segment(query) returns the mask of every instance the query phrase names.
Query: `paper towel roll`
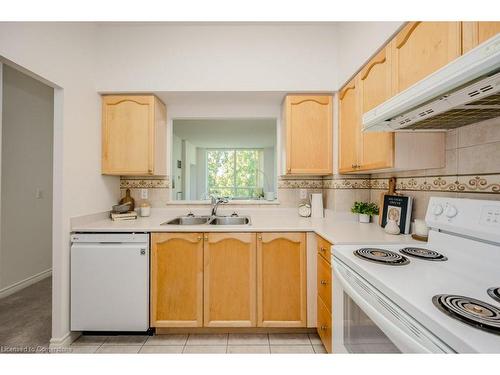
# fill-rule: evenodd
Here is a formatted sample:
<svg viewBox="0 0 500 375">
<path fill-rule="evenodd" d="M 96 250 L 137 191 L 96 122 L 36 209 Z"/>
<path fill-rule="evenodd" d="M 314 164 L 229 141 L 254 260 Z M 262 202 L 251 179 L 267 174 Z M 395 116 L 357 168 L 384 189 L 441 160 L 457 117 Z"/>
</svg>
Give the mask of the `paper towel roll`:
<svg viewBox="0 0 500 375">
<path fill-rule="evenodd" d="M 310 195 L 311 205 L 311 217 L 316 218 L 320 218 L 324 217 L 323 204 L 323 200 L 322 193 L 314 193 Z"/>
</svg>

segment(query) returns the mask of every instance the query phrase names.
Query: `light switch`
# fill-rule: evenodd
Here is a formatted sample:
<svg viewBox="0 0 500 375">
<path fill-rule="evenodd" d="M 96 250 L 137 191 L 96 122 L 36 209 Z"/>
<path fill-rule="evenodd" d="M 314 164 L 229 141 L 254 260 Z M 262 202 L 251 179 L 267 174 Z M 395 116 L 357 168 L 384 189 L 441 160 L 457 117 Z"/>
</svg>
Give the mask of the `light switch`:
<svg viewBox="0 0 500 375">
<path fill-rule="evenodd" d="M 42 199 L 43 197 L 43 190 L 39 188 L 36 188 L 35 197 L 37 199 Z"/>
</svg>

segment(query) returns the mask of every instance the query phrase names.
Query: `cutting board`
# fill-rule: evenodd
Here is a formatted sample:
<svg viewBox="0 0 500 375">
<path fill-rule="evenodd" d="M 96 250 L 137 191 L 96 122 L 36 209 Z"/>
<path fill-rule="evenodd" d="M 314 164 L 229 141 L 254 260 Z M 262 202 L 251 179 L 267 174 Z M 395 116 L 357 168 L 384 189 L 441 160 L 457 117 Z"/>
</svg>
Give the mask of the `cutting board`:
<svg viewBox="0 0 500 375">
<path fill-rule="evenodd" d="M 381 193 L 379 203 L 379 224 L 381 227 L 382 223 L 382 216 L 383 212 L 384 199 L 386 195 L 398 195 L 395 193 L 396 185 L 396 178 L 392 176 L 389 180 L 389 187 L 387 192 L 385 192 Z"/>
</svg>

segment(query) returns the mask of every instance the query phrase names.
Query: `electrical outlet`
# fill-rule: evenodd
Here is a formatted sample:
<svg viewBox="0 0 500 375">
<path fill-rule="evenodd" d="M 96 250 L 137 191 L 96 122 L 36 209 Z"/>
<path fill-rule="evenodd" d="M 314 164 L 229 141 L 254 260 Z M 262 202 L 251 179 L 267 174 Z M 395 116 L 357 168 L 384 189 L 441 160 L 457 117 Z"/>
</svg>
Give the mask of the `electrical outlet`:
<svg viewBox="0 0 500 375">
<path fill-rule="evenodd" d="M 300 199 L 307 199 L 307 189 L 300 189 L 299 191 Z"/>
<path fill-rule="evenodd" d="M 141 199 L 148 199 L 148 189 L 143 188 L 142 190 L 141 188 Z"/>
</svg>

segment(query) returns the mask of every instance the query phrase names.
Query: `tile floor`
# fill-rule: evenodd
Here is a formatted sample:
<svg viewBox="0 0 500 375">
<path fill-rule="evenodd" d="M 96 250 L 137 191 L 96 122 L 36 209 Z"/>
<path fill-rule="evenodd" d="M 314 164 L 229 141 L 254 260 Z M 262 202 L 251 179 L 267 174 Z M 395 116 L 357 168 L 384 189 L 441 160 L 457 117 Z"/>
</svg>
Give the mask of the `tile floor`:
<svg viewBox="0 0 500 375">
<path fill-rule="evenodd" d="M 297 334 L 293 333 L 277 334 L 232 334 L 175 334 L 152 336 L 80 336 L 71 346 L 71 353 L 165 353 L 176 354 L 185 353 L 200 354 L 209 353 L 256 354 L 296 354 L 300 353 L 307 354 L 322 354 L 326 352 L 317 334 L 307 333 Z"/>
</svg>

